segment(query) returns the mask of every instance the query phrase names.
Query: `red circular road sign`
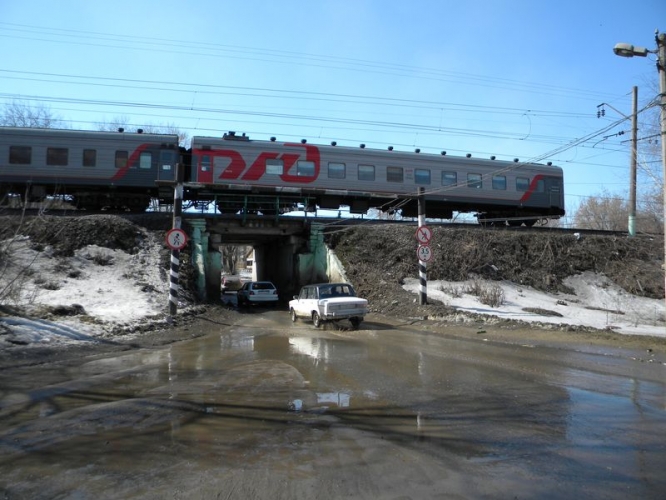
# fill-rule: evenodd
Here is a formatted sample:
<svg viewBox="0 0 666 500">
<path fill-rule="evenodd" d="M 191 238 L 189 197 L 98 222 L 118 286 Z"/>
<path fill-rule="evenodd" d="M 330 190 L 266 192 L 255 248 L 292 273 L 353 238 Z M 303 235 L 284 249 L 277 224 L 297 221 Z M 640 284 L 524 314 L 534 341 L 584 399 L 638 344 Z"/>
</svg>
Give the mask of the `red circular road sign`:
<svg viewBox="0 0 666 500">
<path fill-rule="evenodd" d="M 421 261 L 426 262 L 430 261 L 433 255 L 432 249 L 427 245 L 419 245 L 417 252 L 418 259 Z"/>
<path fill-rule="evenodd" d="M 430 242 L 432 235 L 431 229 L 424 225 L 418 227 L 415 234 L 415 237 L 420 244 L 426 245 Z"/>
<path fill-rule="evenodd" d="M 188 240 L 187 235 L 184 230 L 175 228 L 168 231 L 166 235 L 166 242 L 167 246 L 173 250 L 180 250 L 186 246 Z"/>
</svg>

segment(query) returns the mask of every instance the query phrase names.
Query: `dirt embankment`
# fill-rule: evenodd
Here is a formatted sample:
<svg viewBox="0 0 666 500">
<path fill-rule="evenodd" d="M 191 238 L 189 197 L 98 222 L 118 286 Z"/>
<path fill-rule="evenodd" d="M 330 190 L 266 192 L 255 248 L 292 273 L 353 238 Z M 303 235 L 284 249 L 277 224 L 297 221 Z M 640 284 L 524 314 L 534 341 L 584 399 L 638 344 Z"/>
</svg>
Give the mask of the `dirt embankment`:
<svg viewBox="0 0 666 500">
<path fill-rule="evenodd" d="M 433 259 L 428 265 L 428 280 L 460 281 L 476 277 L 493 280 L 505 280 L 546 291 L 567 291 L 562 282 L 566 277 L 587 271 L 602 273 L 630 293 L 653 298 L 663 298 L 664 284 L 662 267 L 663 239 L 586 236 L 581 238 L 555 233 L 469 229 L 450 229 L 433 226 Z M 372 312 L 403 322 L 412 318 L 439 318 L 441 323 L 453 317 L 451 308 L 436 302 L 423 306 L 418 305 L 418 297 L 402 288 L 404 279 L 419 277 L 413 226 L 382 225 L 357 227 L 327 235 L 327 242 L 336 252 L 360 295 L 369 299 Z M 6 239 L 15 234 L 29 235 L 33 246 L 51 248 L 55 255 L 68 256 L 77 249 L 92 244 L 132 253 L 145 244 L 145 231 L 157 231 L 161 236 L 171 225 L 170 217 L 141 216 L 131 219 L 109 215 L 77 217 L 35 217 L 24 220 L 14 217 L 0 217 L 0 238 Z M 237 313 L 230 309 L 212 308 L 199 321 L 196 314 L 179 317 L 175 326 L 165 331 L 146 329 L 129 344 L 119 342 L 118 349 L 162 344 L 204 334 L 210 326 L 231 323 Z M 193 301 L 194 273 L 186 250 L 181 253 L 181 296 Z M 614 345 L 625 345 L 628 340 L 613 332 L 590 332 L 585 337 Z M 523 329 L 530 328 L 543 340 L 545 333 L 536 326 L 506 325 L 502 329 L 506 335 L 533 335 Z M 559 332 L 549 331 L 561 342 L 580 341 L 570 328 Z M 653 338 L 641 339 L 630 337 L 642 347 L 666 344 Z M 161 262 L 166 271 L 169 266 L 169 251 L 164 244 Z M 471 318 L 487 327 L 494 323 L 487 317 Z M 87 346 L 88 350 L 100 349 L 100 346 Z M 199 314 L 207 308 L 193 308 Z M 8 359 L 12 362 L 13 353 L 7 352 Z M 0 265 L 5 257 L 0 252 Z"/>
<path fill-rule="evenodd" d="M 564 278 L 587 271 L 602 273 L 629 293 L 650 298 L 664 298 L 663 259 L 663 239 L 644 237 L 627 238 L 607 236 L 577 236 L 553 232 L 485 230 L 477 228 L 455 229 L 433 226 L 431 243 L 433 258 L 427 267 L 428 280 L 464 281 L 474 277 L 500 281 L 504 280 L 550 292 L 572 292 L 563 285 Z M 374 305 L 376 312 L 392 314 L 410 314 L 398 307 L 397 301 L 404 306 L 415 304 L 414 296 L 401 288 L 406 277 L 418 278 L 418 263 L 416 257 L 415 226 L 386 225 L 355 227 L 327 235 L 327 243 L 337 254 L 358 291 Z M 33 244 L 39 247 L 51 246 L 56 255 L 69 256 L 77 249 L 92 244 L 133 253 L 142 242 L 142 231 L 166 231 L 171 225 L 171 216 L 166 214 L 162 217 L 140 215 L 129 218 L 110 215 L 71 217 L 0 217 L 0 238 L 5 239 L 17 233 L 31 237 Z M 192 274 L 186 249 L 182 254 L 181 284 L 186 290 L 193 279 L 187 279 Z M 168 269 L 168 249 L 164 246 L 163 266 Z"/>
<path fill-rule="evenodd" d="M 478 228 L 460 229 L 433 227 L 431 245 L 434 257 L 427 265 L 427 280 L 465 281 L 474 277 L 492 280 L 509 281 L 549 292 L 572 292 L 563 285 L 564 278 L 587 271 L 602 273 L 630 294 L 652 298 L 664 298 L 663 259 L 663 239 L 645 237 L 625 238 L 609 236 L 578 236 L 553 232 L 484 230 Z M 367 297 L 380 313 L 411 315 L 409 311 L 404 309 L 405 303 L 414 308 L 415 297 L 402 289 L 403 280 L 408 277 L 418 278 L 418 263 L 416 255 L 415 227 L 388 225 L 366 226 L 330 234 L 327 239 L 345 267 L 347 273 L 362 296 Z M 427 310 L 418 307 L 416 314 L 445 312 L 429 306 Z"/>
</svg>

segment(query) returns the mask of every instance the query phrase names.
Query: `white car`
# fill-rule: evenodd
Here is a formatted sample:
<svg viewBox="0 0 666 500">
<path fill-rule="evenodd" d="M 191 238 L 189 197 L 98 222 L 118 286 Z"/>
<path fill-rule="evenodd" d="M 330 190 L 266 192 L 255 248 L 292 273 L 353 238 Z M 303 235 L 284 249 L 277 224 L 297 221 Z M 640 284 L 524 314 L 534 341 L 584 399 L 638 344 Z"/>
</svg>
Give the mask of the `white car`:
<svg viewBox="0 0 666 500">
<path fill-rule="evenodd" d="M 348 319 L 354 329 L 358 328 L 364 317 L 368 312 L 368 300 L 357 297 L 352 285 L 348 283 L 324 283 L 303 286 L 298 296 L 289 302 L 289 309 L 293 323 L 299 318 L 305 318 L 312 321 L 315 327 L 320 327 L 323 322 Z"/>
<path fill-rule="evenodd" d="M 251 281 L 243 284 L 237 293 L 237 303 L 239 307 L 246 305 L 257 304 L 257 303 L 273 305 L 277 304 L 279 297 L 278 292 L 274 284 L 268 281 Z"/>
</svg>

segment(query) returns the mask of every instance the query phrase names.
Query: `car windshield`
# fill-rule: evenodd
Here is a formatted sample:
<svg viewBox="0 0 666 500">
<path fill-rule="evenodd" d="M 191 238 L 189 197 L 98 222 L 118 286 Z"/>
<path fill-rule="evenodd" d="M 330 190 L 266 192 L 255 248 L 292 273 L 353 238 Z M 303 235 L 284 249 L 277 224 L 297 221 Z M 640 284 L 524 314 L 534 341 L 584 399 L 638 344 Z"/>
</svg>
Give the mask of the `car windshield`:
<svg viewBox="0 0 666 500">
<path fill-rule="evenodd" d="M 325 286 L 320 288 L 319 295 L 321 299 L 329 298 L 342 297 L 354 297 L 355 295 L 353 288 L 349 285 L 345 284 L 334 284 L 336 285 Z"/>
<path fill-rule="evenodd" d="M 258 290 L 271 290 L 275 288 L 275 286 L 270 282 L 258 282 L 253 284 L 253 289 Z"/>
</svg>

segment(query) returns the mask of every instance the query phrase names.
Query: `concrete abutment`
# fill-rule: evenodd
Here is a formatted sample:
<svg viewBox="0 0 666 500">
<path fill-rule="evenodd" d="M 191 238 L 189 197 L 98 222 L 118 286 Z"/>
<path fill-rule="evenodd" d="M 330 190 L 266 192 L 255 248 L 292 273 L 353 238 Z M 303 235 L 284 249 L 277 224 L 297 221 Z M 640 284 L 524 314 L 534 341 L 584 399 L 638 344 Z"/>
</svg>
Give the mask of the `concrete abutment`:
<svg viewBox="0 0 666 500">
<path fill-rule="evenodd" d="M 204 302 L 218 302 L 221 298 L 221 282 L 222 266 L 220 246 L 226 244 L 246 245 L 254 248 L 255 261 L 252 279 L 272 281 L 278 289 L 282 300 L 286 301 L 299 291 L 301 286 L 310 283 L 332 281 L 347 281 L 342 266 L 335 255 L 324 243 L 323 225 L 296 219 L 287 222 L 263 221 L 251 221 L 202 217 L 187 217 L 185 227 L 190 238 L 192 264 L 196 277 L 196 291 L 198 299 Z"/>
</svg>

